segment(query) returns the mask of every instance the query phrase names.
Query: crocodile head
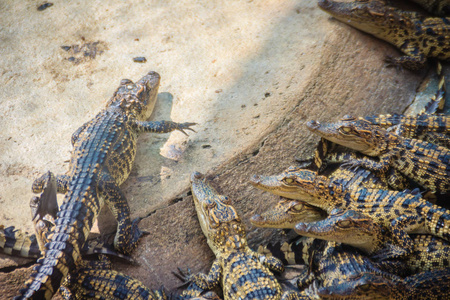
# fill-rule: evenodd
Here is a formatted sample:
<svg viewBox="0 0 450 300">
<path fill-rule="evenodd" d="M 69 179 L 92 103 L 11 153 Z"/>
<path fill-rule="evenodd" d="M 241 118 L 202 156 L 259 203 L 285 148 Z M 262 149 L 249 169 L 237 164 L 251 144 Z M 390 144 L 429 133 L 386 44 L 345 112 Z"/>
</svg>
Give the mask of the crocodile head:
<svg viewBox="0 0 450 300">
<path fill-rule="evenodd" d="M 326 212 L 320 209 L 298 200 L 282 199 L 274 206 L 260 215 L 255 215 L 249 220 L 253 225 L 259 227 L 264 227 L 286 229 L 293 229 L 298 222 L 312 222 L 321 220 L 326 217 Z"/>
<path fill-rule="evenodd" d="M 340 21 L 346 24 L 394 44 L 399 47 L 404 43 L 404 39 L 412 34 L 415 25 L 410 21 L 411 16 L 416 13 L 410 12 L 406 13 L 387 5 L 385 1 L 379 0 L 362 0 L 341 2 L 330 0 L 319 0 L 318 5 L 321 9 L 325 11 Z"/>
<path fill-rule="evenodd" d="M 389 142 L 397 137 L 386 130 L 363 119 L 359 119 L 346 115 L 339 122 L 322 124 L 314 120 L 310 121 L 306 124 L 310 131 L 330 141 L 355 150 L 370 156 L 378 156 L 388 149 Z"/>
<path fill-rule="evenodd" d="M 135 83 L 128 79 L 122 79 L 118 88 L 111 99 L 108 101 L 107 106 L 112 107 L 116 107 L 122 109 L 126 114 L 135 116 L 139 120 L 145 120 L 149 118 L 153 110 L 157 97 L 160 80 L 160 75 L 156 72 L 152 71 Z"/>
<path fill-rule="evenodd" d="M 291 199 L 300 200 L 308 202 L 308 199 L 313 197 L 309 191 L 305 189 L 301 189 L 295 182 L 296 178 L 300 178 L 306 182 L 313 184 L 316 178 L 317 172 L 299 168 L 294 166 L 291 166 L 280 174 L 271 176 L 253 175 L 250 179 L 250 183 L 254 186 L 265 191 L 287 198 Z"/>
<path fill-rule="evenodd" d="M 252 185 L 258 188 L 289 199 L 299 200 L 305 202 L 310 205 L 321 208 L 327 211 L 332 205 L 329 200 L 329 195 L 328 186 L 330 183 L 327 177 L 318 175 L 316 171 L 309 170 L 296 167 L 290 167 L 279 175 L 267 176 L 255 175 L 251 177 L 250 181 Z"/>
<path fill-rule="evenodd" d="M 247 246 L 247 242 L 246 238 L 245 229 L 235 209 L 231 204 L 231 200 L 228 197 L 218 194 L 216 190 L 207 183 L 206 179 L 200 172 L 194 172 L 191 176 L 191 188 L 194 202 L 200 224 L 204 234 L 211 249 L 216 255 L 231 249 L 241 249 Z"/>
<path fill-rule="evenodd" d="M 353 210 L 346 210 L 348 211 L 340 212 L 334 211 L 325 219 L 320 221 L 308 223 L 298 223 L 294 229 L 297 233 L 303 236 L 311 237 L 350 245 L 363 251 L 370 254 L 378 250 L 381 245 L 382 231 L 381 226 L 375 223 L 372 218 L 357 211 Z"/>
</svg>

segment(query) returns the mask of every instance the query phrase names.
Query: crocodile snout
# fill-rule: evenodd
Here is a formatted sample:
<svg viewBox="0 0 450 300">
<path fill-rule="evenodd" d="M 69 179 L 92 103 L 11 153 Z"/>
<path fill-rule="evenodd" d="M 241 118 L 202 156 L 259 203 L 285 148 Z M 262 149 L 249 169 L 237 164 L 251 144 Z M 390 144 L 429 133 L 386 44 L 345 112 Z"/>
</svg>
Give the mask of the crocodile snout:
<svg viewBox="0 0 450 300">
<path fill-rule="evenodd" d="M 259 185 L 261 181 L 261 176 L 259 175 L 253 175 L 252 177 L 251 175 L 250 182 L 253 185 Z"/>
<path fill-rule="evenodd" d="M 265 222 L 265 218 L 262 216 L 258 214 L 257 214 L 252 217 L 251 216 L 250 222 L 255 225 L 257 225 L 261 224 Z"/>
<path fill-rule="evenodd" d="M 314 130 L 319 128 L 320 127 L 320 123 L 318 121 L 312 120 L 308 122 L 307 121 L 306 125 L 310 130 Z"/>
<path fill-rule="evenodd" d="M 191 175 L 190 179 L 191 183 L 198 180 L 203 179 L 204 175 L 202 173 L 195 171 L 191 174 Z"/>
</svg>

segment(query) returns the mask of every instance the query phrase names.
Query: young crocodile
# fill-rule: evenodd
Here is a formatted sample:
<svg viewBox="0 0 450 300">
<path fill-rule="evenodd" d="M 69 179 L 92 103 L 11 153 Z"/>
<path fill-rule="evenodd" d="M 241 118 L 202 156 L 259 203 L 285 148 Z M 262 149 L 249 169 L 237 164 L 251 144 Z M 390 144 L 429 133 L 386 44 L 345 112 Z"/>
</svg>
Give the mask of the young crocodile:
<svg viewBox="0 0 450 300">
<path fill-rule="evenodd" d="M 397 58 L 389 58 L 388 62 L 392 64 L 415 70 L 423 68 L 428 57 L 446 60 L 450 59 L 450 44 L 449 40 L 450 24 L 450 19 L 443 17 L 429 17 L 417 12 L 408 12 L 392 7 L 386 5 L 385 1 L 375 0 L 344 2 L 339 2 L 331 0 L 319 0 L 318 5 L 322 9 L 337 19 L 345 23 L 358 29 L 373 35 L 394 45 L 407 55 Z"/>
<path fill-rule="evenodd" d="M 202 174 L 195 172 L 191 176 L 191 189 L 200 225 L 207 239 L 208 244 L 216 257 L 208 275 L 200 273 L 186 276 L 186 281 L 191 283 L 190 287 L 182 293 L 181 297 L 187 299 L 198 296 L 194 292 L 211 289 L 221 284 L 225 300 L 238 299 L 281 299 L 282 293 L 281 287 L 270 270 L 282 272 L 285 268 L 277 258 L 264 256 L 253 251 L 248 246 L 244 227 L 236 211 L 227 197 L 219 194 L 208 184 Z"/>
<path fill-rule="evenodd" d="M 60 289 L 63 298 L 69 300 L 83 300 L 88 298 L 126 300 L 166 300 L 167 298 L 163 290 L 157 291 L 153 291 L 144 286 L 141 282 L 121 273 L 111 270 L 111 265 L 109 260 L 103 254 L 115 255 L 125 259 L 129 258 L 114 251 L 98 244 L 92 241 L 87 241 L 82 250 L 82 255 L 102 253 L 99 260 L 90 261 L 78 260 L 76 269 L 70 270 Z M 23 235 L 19 235 L 20 240 L 13 239 L 18 235 L 6 237 L 8 241 L 17 248 L 22 247 L 21 255 L 30 254 L 32 249 L 40 253 L 39 245 L 44 245 L 49 242 L 48 235 L 54 225 L 54 220 L 58 211 L 58 206 L 56 198 L 56 178 L 49 172 L 49 177 L 43 188 L 42 194 L 38 197 L 33 197 L 30 203 L 30 205 L 37 236 L 33 235 L 34 239 Z M 31 244 L 27 243 L 18 245 L 23 240 L 32 242 Z"/>
<path fill-rule="evenodd" d="M 444 194 L 450 190 L 450 149 L 415 139 L 408 139 L 375 125 L 373 125 L 368 121 L 355 118 L 351 116 L 345 116 L 342 120 L 335 123 L 321 124 L 316 121 L 311 121 L 307 123 L 308 129 L 324 138 L 336 143 L 358 151 L 366 155 L 371 156 L 378 157 L 378 161 L 367 158 L 358 158 L 349 160 L 347 164 L 354 167 L 360 166 L 370 170 L 376 170 L 382 172 L 388 170 L 390 166 L 396 169 L 406 176 L 414 180 L 421 185 L 433 192 Z"/>
<path fill-rule="evenodd" d="M 57 215 L 54 228 L 49 236 L 50 242 L 45 245 L 44 258 L 40 259 L 26 287 L 16 299 L 50 299 L 70 270 L 74 269 L 79 259 L 81 249 L 102 206 L 106 201 L 118 222 L 118 228 L 114 243 L 115 248 L 121 253 L 128 254 L 135 248 L 141 234 L 136 222 L 131 222 L 129 207 L 125 197 L 119 187 L 129 175 L 136 152 L 136 140 L 139 132 L 169 132 L 176 129 L 182 131 L 190 128 L 195 123 L 184 123 L 180 124 L 168 121 L 154 122 L 146 122 L 152 111 L 156 100 L 160 77 L 156 72 L 150 72 L 136 83 L 126 79 L 122 80 L 119 87 L 104 109 L 91 120 L 80 127 L 72 137 L 73 150 L 68 174 L 57 176 L 58 193 L 65 193 L 64 203 Z M 34 182 L 33 191 L 39 193 L 48 177 L 44 176 Z"/>
<path fill-rule="evenodd" d="M 331 180 L 324 176 L 319 175 L 314 171 L 302 169 L 293 170 L 289 173 L 285 173 L 281 176 L 252 176 L 251 183 L 256 187 L 284 197 L 304 201 L 311 205 L 321 208 L 329 214 L 336 213 L 336 210 L 343 210 L 354 209 L 371 216 L 378 223 L 391 230 L 397 245 L 403 247 L 408 255 L 413 249 L 413 242 L 407 233 L 423 233 L 432 234 L 450 241 L 450 211 L 430 203 L 421 198 L 420 193 L 402 192 L 379 189 L 353 188 L 345 188 L 345 181 L 337 179 Z"/>
<path fill-rule="evenodd" d="M 350 245 L 363 251 L 369 255 L 388 260 L 393 251 L 401 254 L 405 251 L 392 244 L 393 240 L 391 233 L 382 226 L 373 221 L 371 217 L 354 210 L 349 210 L 331 215 L 324 220 L 308 223 L 297 223 L 294 230 L 301 235 Z M 450 268 L 450 244 L 446 241 L 431 235 L 416 234 L 411 236 L 413 240 L 414 250 L 410 255 L 403 257 L 402 261 L 408 275 L 438 269 Z"/>
</svg>

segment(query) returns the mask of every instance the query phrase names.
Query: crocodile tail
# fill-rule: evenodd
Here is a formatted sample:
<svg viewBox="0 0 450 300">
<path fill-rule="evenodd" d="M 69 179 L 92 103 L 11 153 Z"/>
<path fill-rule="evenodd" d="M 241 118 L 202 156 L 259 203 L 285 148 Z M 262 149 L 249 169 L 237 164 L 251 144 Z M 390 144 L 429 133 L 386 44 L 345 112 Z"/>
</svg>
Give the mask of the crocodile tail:
<svg viewBox="0 0 450 300">
<path fill-rule="evenodd" d="M 30 280 L 26 284 L 25 288 L 20 290 L 21 295 L 14 298 L 15 300 L 22 299 L 51 299 L 52 297 L 57 291 L 63 280 L 67 274 L 70 267 L 68 261 L 66 261 L 68 255 L 63 252 L 65 251 L 57 250 L 47 250 L 45 253 L 45 258 L 38 260 L 38 265 L 36 266 Z"/>
<path fill-rule="evenodd" d="M 48 237 L 50 241 L 45 246 L 45 250 L 43 254 L 43 258 L 39 259 L 30 280 L 28 280 L 24 289 L 20 290 L 21 295 L 13 299 L 50 299 L 58 290 L 69 271 L 74 269 L 79 258 L 82 247 L 86 241 L 88 235 L 99 210 L 99 206 L 98 199 L 95 192 L 85 192 L 82 197 L 74 197 L 70 192 L 66 195 L 66 199 L 75 199 L 75 201 L 65 201 L 57 215 L 54 228 Z"/>
</svg>

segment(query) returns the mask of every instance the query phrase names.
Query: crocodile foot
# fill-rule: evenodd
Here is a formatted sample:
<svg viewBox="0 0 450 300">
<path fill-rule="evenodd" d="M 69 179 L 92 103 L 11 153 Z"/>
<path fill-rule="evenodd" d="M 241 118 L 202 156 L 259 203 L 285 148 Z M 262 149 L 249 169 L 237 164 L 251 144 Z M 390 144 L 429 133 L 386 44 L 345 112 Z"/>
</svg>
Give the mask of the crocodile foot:
<svg viewBox="0 0 450 300">
<path fill-rule="evenodd" d="M 190 269 L 188 268 L 184 271 L 180 268 L 178 266 L 178 272 L 172 272 L 172 274 L 180 280 L 182 281 L 182 285 L 181 283 L 177 288 L 181 288 L 186 286 L 190 284 L 191 282 L 191 278 L 192 274 Z"/>
<path fill-rule="evenodd" d="M 130 228 L 130 233 L 127 238 L 123 238 L 119 235 L 118 237 L 117 234 L 114 243 L 114 248 L 121 253 L 126 255 L 130 255 L 133 250 L 137 247 L 140 237 L 141 237 L 148 234 L 148 232 L 143 232 L 139 229 L 138 225 L 142 218 L 137 218 L 132 221 Z"/>
<path fill-rule="evenodd" d="M 183 123 L 177 123 L 177 125 L 176 129 L 180 131 L 187 136 L 189 135 L 185 132 L 185 130 L 189 130 L 195 132 L 197 132 L 193 129 L 189 127 L 193 126 L 198 124 L 196 123 L 187 122 Z"/>
</svg>

